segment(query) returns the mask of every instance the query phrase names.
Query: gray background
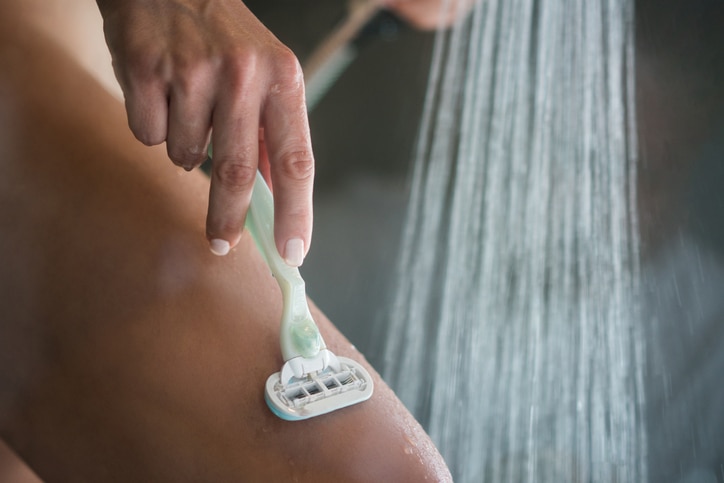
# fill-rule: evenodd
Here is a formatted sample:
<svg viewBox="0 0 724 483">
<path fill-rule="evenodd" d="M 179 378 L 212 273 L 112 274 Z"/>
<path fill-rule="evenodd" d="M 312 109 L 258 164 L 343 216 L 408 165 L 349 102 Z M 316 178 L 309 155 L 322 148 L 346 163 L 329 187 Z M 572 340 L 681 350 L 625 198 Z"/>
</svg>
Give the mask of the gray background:
<svg viewBox="0 0 724 483">
<path fill-rule="evenodd" d="M 636 90 L 640 149 L 639 198 L 645 295 L 643 303 L 649 360 L 646 371 L 646 387 L 650 482 L 724 482 L 724 3 L 720 0 L 638 0 L 636 7 Z M 369 327 L 383 316 L 386 298 L 392 287 L 395 258 L 406 201 L 406 179 L 422 105 L 433 35 L 404 28 L 369 39 L 357 58 L 310 115 L 317 168 L 313 248 L 302 269 L 310 295 L 348 337 L 378 366 L 375 339 Z M 303 61 L 313 47 L 341 19 L 346 7 L 336 0 L 247 1 L 248 5 Z"/>
</svg>

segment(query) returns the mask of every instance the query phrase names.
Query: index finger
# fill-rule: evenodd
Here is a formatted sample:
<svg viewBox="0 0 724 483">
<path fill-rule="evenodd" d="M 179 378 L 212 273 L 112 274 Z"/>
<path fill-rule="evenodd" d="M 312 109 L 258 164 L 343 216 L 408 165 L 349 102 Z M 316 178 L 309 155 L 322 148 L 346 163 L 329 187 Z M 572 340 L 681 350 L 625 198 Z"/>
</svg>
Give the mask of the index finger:
<svg viewBox="0 0 724 483">
<path fill-rule="evenodd" d="M 208 213 L 206 230 L 212 252 L 218 255 L 224 255 L 239 242 L 257 170 L 259 150 L 259 105 L 256 96 L 233 95 L 233 99 L 226 99 L 218 104 L 213 115 L 213 153 Z"/>
<path fill-rule="evenodd" d="M 271 86 L 263 111 L 264 139 L 269 158 L 272 183 L 274 191 L 275 225 L 275 239 L 278 251 L 290 266 L 300 266 L 310 246 L 313 220 L 312 207 L 312 198 L 314 174 L 314 161 L 305 98 L 303 75 L 297 59 L 293 55 L 287 60 L 291 63 L 284 69 L 285 75 L 278 78 L 279 82 Z"/>
</svg>

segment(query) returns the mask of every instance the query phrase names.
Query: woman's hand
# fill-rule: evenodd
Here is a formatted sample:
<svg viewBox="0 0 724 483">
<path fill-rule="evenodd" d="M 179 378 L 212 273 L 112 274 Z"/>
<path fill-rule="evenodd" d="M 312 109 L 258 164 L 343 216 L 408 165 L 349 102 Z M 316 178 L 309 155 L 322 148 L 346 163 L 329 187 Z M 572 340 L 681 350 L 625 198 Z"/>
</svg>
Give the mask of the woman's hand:
<svg viewBox="0 0 724 483">
<path fill-rule="evenodd" d="M 456 19 L 460 18 L 468 13 L 476 0 L 381 0 L 385 7 L 416 28 L 423 30 L 433 30 L 439 27 L 448 27 L 453 24 Z"/>
<path fill-rule="evenodd" d="M 290 265 L 300 265 L 309 247 L 312 227 L 312 191 L 314 164 L 306 108 L 302 70 L 294 54 L 260 23 L 240 0 L 97 0 L 104 19 L 105 36 L 112 54 L 116 75 L 124 92 L 130 128 L 139 140 L 149 146 L 167 142 L 168 155 L 174 163 L 188 170 L 198 167 L 206 158 L 208 144 L 213 130 L 213 162 L 206 232 L 213 252 L 223 255 L 239 241 L 259 161 L 267 162 L 263 154 L 268 152 L 268 173 L 275 189 L 275 235 L 278 250 Z"/>
</svg>

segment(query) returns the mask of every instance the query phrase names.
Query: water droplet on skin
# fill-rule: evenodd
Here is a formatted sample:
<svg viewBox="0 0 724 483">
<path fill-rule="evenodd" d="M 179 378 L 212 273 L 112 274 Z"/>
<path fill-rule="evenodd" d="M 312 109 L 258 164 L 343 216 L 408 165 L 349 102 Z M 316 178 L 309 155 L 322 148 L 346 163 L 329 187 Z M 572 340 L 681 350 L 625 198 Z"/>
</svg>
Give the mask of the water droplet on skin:
<svg viewBox="0 0 724 483">
<path fill-rule="evenodd" d="M 403 437 L 405 444 L 403 452 L 408 455 L 412 455 L 415 451 L 415 449 L 417 446 L 416 442 L 412 440 L 408 434 L 405 434 Z"/>
</svg>

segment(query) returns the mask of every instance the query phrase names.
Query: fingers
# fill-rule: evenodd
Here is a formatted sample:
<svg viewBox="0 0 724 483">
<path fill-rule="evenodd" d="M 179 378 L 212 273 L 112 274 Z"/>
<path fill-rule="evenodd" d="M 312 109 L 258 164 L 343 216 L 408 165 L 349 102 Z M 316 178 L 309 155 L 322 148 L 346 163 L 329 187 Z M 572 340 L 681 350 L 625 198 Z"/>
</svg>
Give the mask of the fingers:
<svg viewBox="0 0 724 483">
<path fill-rule="evenodd" d="M 168 107 L 168 96 L 166 86 L 158 82 L 154 82 L 138 86 L 135 90 L 128 90 L 126 97 L 126 107 L 130 129 L 138 140 L 149 146 L 157 145 L 166 140 L 167 133 Z"/>
<path fill-rule="evenodd" d="M 167 149 L 170 159 L 177 165 L 189 171 L 197 167 L 206 159 L 210 133 L 213 99 L 213 70 L 202 65 L 195 67 L 193 71 L 183 74 L 174 86 L 169 101 L 168 131 L 167 138 Z"/>
<path fill-rule="evenodd" d="M 214 140 L 211 182 L 207 220 L 207 234 L 212 252 L 218 255 L 224 255 L 238 243 L 244 223 L 257 170 L 259 154 L 259 95 L 252 95 L 260 90 L 251 83 L 252 76 L 239 76 L 235 87 L 227 90 L 220 98 L 213 114 Z"/>
<path fill-rule="evenodd" d="M 131 130 L 140 141 L 147 145 L 156 145 L 166 142 L 169 158 L 177 165 L 187 170 L 197 167 L 206 159 L 206 149 L 208 145 L 211 123 L 211 114 L 213 105 L 216 71 L 212 63 L 198 55 L 189 60 L 179 56 L 171 62 L 172 67 L 167 67 L 167 62 L 162 55 L 155 55 L 148 63 L 149 67 L 138 66 L 130 80 L 126 82 L 126 106 Z"/>
<path fill-rule="evenodd" d="M 129 41 L 119 53 L 113 62 L 117 77 L 124 93 L 129 126 L 131 131 L 138 140 L 149 146 L 160 144 L 166 140 L 168 129 L 168 101 L 170 87 L 165 74 L 167 61 L 159 48 L 150 48 L 143 51 L 141 47 Z"/>
<path fill-rule="evenodd" d="M 240 239 L 260 158 L 260 128 L 265 139 L 261 144 L 262 170 L 268 167 L 275 194 L 275 236 L 279 253 L 293 266 L 300 265 L 308 250 L 312 227 L 312 189 L 314 166 L 305 102 L 302 72 L 296 57 L 271 34 L 241 2 L 231 0 L 208 3 L 202 10 L 194 3 L 187 8 L 169 8 L 170 4 L 162 2 L 158 10 L 153 2 L 123 0 L 103 9 L 107 40 L 113 54 L 115 68 L 125 95 L 130 127 L 136 137 L 148 146 L 167 142 L 168 155 L 174 163 L 190 171 L 205 160 L 210 133 L 213 129 L 214 151 L 206 232 L 213 253 L 226 254 Z"/>
<path fill-rule="evenodd" d="M 279 63 L 283 68 L 283 72 L 270 87 L 263 115 L 264 131 L 264 142 L 270 162 L 272 183 L 274 188 L 275 214 L 275 238 L 278 251 L 290 266 L 300 266 L 307 253 L 311 239 L 313 217 L 312 212 L 312 195 L 314 172 L 314 162 L 305 101 L 303 75 L 297 59 L 289 52 Z"/>
<path fill-rule="evenodd" d="M 288 264 L 295 267 L 301 265 L 310 245 L 312 228 L 312 196 L 314 164 L 305 100 L 302 71 L 296 58 L 290 51 L 283 50 L 275 59 L 275 72 L 270 83 L 259 83 L 259 78 L 249 71 L 250 62 L 230 83 L 230 95 L 219 101 L 213 114 L 214 148 L 209 210 L 207 220 L 207 234 L 213 253 L 224 254 L 238 242 L 248 207 L 257 169 L 270 170 L 275 202 L 275 238 L 277 249 Z M 260 109 L 264 129 L 259 129 Z"/>
</svg>

